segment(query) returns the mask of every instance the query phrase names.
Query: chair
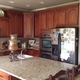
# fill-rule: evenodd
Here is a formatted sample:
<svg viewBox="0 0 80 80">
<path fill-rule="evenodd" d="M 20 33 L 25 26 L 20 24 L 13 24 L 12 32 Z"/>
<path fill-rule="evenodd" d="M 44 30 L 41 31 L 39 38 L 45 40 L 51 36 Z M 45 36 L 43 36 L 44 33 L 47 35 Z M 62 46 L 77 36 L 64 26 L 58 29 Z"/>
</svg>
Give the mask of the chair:
<svg viewBox="0 0 80 80">
<path fill-rule="evenodd" d="M 51 75 L 50 74 L 48 80 L 70 80 L 69 75 L 70 70 L 68 69 L 66 70 L 61 70 L 53 76 Z"/>
<path fill-rule="evenodd" d="M 80 80 L 80 74 L 79 76 L 80 72 L 80 65 L 76 66 L 78 67 L 73 67 L 72 70 L 72 80 Z"/>
</svg>

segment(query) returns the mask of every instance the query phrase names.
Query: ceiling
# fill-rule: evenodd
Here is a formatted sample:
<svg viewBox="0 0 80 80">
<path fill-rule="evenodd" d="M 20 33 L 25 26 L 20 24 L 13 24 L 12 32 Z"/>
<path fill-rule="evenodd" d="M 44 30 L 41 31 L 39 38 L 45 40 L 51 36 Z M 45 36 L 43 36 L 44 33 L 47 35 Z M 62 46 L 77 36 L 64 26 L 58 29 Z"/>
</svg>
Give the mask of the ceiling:
<svg viewBox="0 0 80 80">
<path fill-rule="evenodd" d="M 66 4 L 71 4 L 76 3 L 80 0 L 0 0 L 0 9 L 15 9 L 19 10 L 28 11 L 28 10 L 31 11 L 36 11 L 42 9 L 53 7 Z M 9 1 L 14 1 L 14 3 L 9 3 Z M 39 2 L 43 1 L 41 5 Z M 43 2 L 44 2 L 44 3 L 43 4 Z M 26 5 L 27 5 L 27 6 L 26 7 Z"/>
</svg>

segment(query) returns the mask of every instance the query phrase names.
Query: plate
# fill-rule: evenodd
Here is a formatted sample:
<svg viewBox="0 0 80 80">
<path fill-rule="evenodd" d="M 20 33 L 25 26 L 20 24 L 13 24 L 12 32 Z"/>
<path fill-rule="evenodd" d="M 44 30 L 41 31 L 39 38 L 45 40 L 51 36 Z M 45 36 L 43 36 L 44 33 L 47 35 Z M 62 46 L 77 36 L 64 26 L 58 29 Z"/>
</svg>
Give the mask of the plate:
<svg viewBox="0 0 80 80">
<path fill-rule="evenodd" d="M 20 59 L 24 59 L 33 57 L 34 56 L 24 55 L 23 54 L 21 55 L 22 54 L 18 55 L 19 60 Z"/>
</svg>

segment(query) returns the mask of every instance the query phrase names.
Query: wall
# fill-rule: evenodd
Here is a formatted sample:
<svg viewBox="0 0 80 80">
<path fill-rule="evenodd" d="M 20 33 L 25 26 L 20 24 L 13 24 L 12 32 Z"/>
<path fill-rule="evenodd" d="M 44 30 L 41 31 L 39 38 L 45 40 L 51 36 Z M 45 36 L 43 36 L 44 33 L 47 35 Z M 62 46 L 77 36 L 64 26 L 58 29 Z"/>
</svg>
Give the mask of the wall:
<svg viewBox="0 0 80 80">
<path fill-rule="evenodd" d="M 78 53 L 78 64 L 80 64 L 80 0 L 79 1 L 79 46 L 78 50 L 79 48 Z"/>
</svg>

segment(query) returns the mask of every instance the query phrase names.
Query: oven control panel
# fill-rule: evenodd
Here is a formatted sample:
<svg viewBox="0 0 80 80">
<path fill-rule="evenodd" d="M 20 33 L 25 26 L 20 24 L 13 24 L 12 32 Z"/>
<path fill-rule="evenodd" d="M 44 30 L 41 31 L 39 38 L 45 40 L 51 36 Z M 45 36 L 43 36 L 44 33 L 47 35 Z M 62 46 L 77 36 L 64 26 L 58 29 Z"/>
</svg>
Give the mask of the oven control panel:
<svg viewBox="0 0 80 80">
<path fill-rule="evenodd" d="M 43 34 L 40 36 L 44 38 L 45 37 L 51 37 L 51 34 L 47 33 L 49 34 Z"/>
</svg>

